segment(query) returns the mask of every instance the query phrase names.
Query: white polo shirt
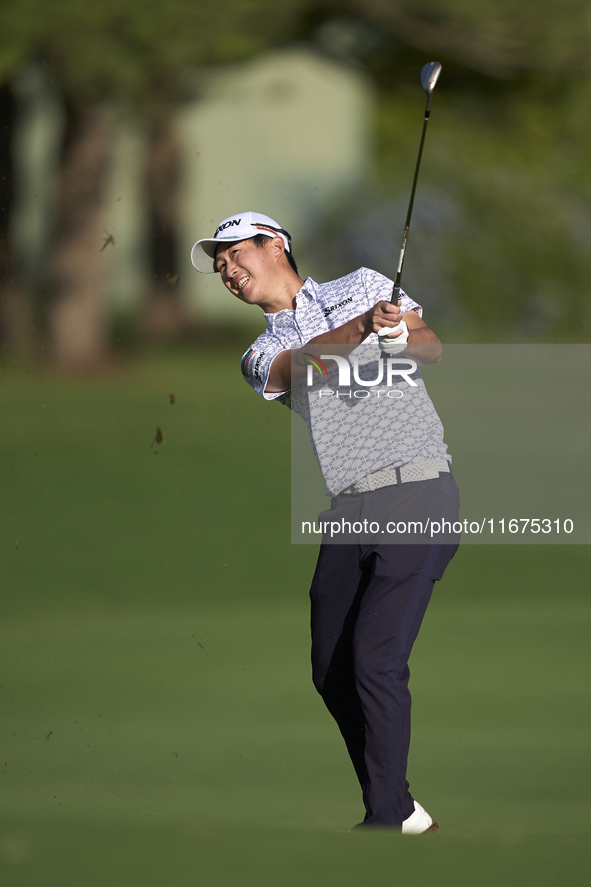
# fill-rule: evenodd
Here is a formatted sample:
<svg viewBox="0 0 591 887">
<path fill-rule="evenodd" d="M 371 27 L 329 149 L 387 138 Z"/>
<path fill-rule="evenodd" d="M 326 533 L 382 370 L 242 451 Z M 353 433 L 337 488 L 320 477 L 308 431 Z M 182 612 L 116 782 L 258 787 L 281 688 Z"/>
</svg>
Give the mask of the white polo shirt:
<svg viewBox="0 0 591 887">
<path fill-rule="evenodd" d="M 390 301 L 394 284 L 388 278 L 368 268 L 362 268 L 342 278 L 319 285 L 309 277 L 296 296 L 296 308 L 265 315 L 267 330 L 261 334 L 243 356 L 241 362 L 241 369 L 243 376 L 256 392 L 269 401 L 281 397 L 281 393 L 270 393 L 265 390 L 272 361 L 281 351 L 300 347 L 319 335 L 340 326 L 374 307 L 381 300 Z M 403 313 L 413 309 L 422 317 L 422 307 L 411 299 L 401 290 L 401 309 Z M 377 335 L 372 333 L 365 342 L 377 343 Z"/>
<path fill-rule="evenodd" d="M 418 371 L 413 376 L 414 385 L 405 387 L 401 399 L 377 398 L 378 390 L 372 391 L 372 398 L 359 399 L 335 388 L 336 366 L 327 381 L 326 392 L 333 389 L 335 396 L 319 396 L 319 385 L 313 391 L 300 384 L 290 392 L 276 393 L 265 391 L 272 361 L 282 351 L 301 347 L 317 336 L 338 327 L 369 310 L 381 300 L 390 301 L 394 282 L 369 268 L 362 268 L 337 280 L 319 284 L 308 278 L 296 296 L 296 308 L 265 315 L 267 328 L 242 357 L 241 368 L 243 376 L 256 392 L 268 400 L 278 399 L 299 414 L 307 424 L 312 445 L 324 477 L 329 495 L 336 495 L 358 479 L 387 466 L 407 465 L 446 471 L 451 458 L 443 441 L 443 428 Z M 356 351 L 364 364 L 378 359 L 378 336 L 373 332 Z M 401 290 L 401 312 L 415 310 L 422 317 L 422 308 Z M 334 350 L 326 343 L 327 352 Z"/>
</svg>

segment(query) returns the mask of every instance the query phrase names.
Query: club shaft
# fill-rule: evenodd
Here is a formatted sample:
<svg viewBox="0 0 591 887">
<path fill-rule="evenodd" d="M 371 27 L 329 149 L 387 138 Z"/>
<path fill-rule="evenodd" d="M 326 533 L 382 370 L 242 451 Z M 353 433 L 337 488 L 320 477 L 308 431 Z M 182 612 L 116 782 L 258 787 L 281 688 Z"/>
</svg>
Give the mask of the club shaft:
<svg viewBox="0 0 591 887">
<path fill-rule="evenodd" d="M 400 288 L 400 284 L 410 225 L 415 195 L 427 126 L 429 120 L 432 96 L 431 93 L 427 99 L 424 120 L 418 154 L 411 191 L 410 199 L 405 224 L 396 276 L 391 301 L 393 303 L 397 303 L 399 298 Z"/>
</svg>

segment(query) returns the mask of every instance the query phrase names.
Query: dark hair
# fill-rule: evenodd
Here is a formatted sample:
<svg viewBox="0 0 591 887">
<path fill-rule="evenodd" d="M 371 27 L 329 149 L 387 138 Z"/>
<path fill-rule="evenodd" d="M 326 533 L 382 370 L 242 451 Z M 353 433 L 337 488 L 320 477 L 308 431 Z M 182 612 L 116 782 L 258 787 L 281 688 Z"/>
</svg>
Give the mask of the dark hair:
<svg viewBox="0 0 591 887">
<path fill-rule="evenodd" d="M 263 248 L 267 242 L 273 239 L 272 237 L 261 234 L 257 234 L 252 239 L 253 241 L 258 248 Z M 285 254 L 290 266 L 299 277 L 297 265 L 291 251 L 286 249 Z M 287 239 L 291 248 L 291 238 L 287 231 L 283 229 L 273 229 L 279 234 L 283 234 Z"/>
</svg>

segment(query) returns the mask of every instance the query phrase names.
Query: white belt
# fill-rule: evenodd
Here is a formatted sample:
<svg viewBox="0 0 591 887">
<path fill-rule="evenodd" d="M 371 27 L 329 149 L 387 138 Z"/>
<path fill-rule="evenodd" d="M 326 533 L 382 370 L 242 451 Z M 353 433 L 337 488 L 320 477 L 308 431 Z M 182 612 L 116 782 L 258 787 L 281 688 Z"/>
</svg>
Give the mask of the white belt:
<svg viewBox="0 0 591 887">
<path fill-rule="evenodd" d="M 360 494 L 392 485 L 397 485 L 400 479 L 401 483 L 413 482 L 437 478 L 440 472 L 449 472 L 449 464 L 443 460 L 438 468 L 422 468 L 415 465 L 405 465 L 399 468 L 388 466 L 361 478 L 343 490 L 340 495 L 347 494 Z"/>
</svg>

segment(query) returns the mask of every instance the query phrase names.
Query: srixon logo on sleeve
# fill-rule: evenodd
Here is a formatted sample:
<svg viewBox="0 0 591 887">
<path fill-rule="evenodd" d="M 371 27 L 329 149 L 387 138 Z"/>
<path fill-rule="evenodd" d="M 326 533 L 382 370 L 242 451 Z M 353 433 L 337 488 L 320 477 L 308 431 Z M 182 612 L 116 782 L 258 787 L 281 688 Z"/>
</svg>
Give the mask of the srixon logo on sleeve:
<svg viewBox="0 0 591 887">
<path fill-rule="evenodd" d="M 221 232 L 230 227 L 239 226 L 241 222 L 241 219 L 233 219 L 228 221 L 218 226 L 214 235 L 215 239 Z"/>
<path fill-rule="evenodd" d="M 252 345 L 244 355 L 241 361 L 241 370 L 242 374 L 246 380 L 254 379 L 260 382 L 262 381 L 260 370 L 262 361 L 265 355 L 264 351 L 260 352 L 255 348 Z"/>
</svg>

